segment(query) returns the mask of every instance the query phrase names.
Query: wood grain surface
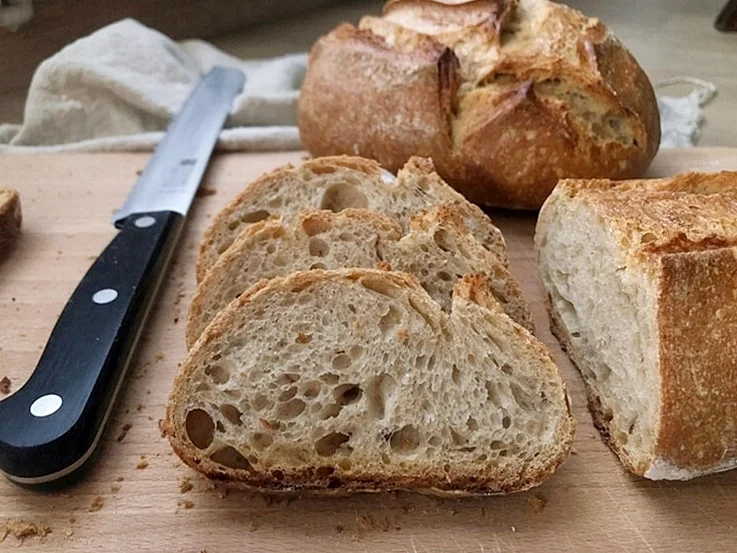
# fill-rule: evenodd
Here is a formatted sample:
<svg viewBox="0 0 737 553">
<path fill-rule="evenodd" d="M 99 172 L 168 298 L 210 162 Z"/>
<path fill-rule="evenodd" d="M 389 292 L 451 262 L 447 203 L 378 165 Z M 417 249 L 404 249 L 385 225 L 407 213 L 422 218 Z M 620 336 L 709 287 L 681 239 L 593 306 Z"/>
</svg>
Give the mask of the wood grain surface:
<svg viewBox="0 0 737 553">
<path fill-rule="evenodd" d="M 60 492 L 39 494 L 0 481 L 0 534 L 21 520 L 51 531 L 44 537 L 29 536 L 20 540 L 9 534 L 0 544 L 0 551 L 15 551 L 17 545 L 28 551 L 275 552 L 293 551 L 504 552 L 737 552 L 737 471 L 680 483 L 652 482 L 629 476 L 599 439 L 586 409 L 581 380 L 549 332 L 532 252 L 533 215 L 492 213 L 508 242 L 512 267 L 532 306 L 540 338 L 551 348 L 568 385 L 579 424 L 573 455 L 546 484 L 530 492 L 503 497 L 444 499 L 404 493 L 333 498 L 270 498 L 251 493 L 215 489 L 179 463 L 157 428 L 177 366 L 184 355 L 184 317 L 194 285 L 194 265 L 197 243 L 209 219 L 252 178 L 284 162 L 300 160 L 300 154 L 222 155 L 215 159 L 205 181 L 206 194 L 198 199 L 171 272 L 147 330 L 130 379 L 107 432 L 97 466 L 80 485 Z M 18 245 L 0 264 L 0 377 L 9 377 L 15 391 L 31 373 L 62 306 L 89 265 L 115 233 L 109 218 L 123 200 L 147 160 L 147 155 L 0 156 L 1 185 L 19 188 L 23 196 L 24 233 Z M 662 151 L 651 169 L 653 176 L 689 170 L 737 169 L 737 149 Z"/>
</svg>

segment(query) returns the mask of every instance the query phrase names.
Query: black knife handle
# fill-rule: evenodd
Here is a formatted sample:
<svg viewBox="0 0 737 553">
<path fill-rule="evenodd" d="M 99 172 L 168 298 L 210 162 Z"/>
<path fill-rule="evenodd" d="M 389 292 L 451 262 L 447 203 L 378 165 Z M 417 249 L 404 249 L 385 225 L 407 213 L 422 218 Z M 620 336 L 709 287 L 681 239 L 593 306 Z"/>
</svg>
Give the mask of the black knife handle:
<svg viewBox="0 0 737 553">
<path fill-rule="evenodd" d="M 123 382 L 129 363 L 183 227 L 184 217 L 171 211 L 132 215 L 123 222 L 119 232 L 90 268 L 70 298 L 50 336 L 36 369 L 23 387 L 0 404 L 0 468 L 12 481 L 27 485 L 45 484 L 66 476 L 82 466 L 95 450 Z"/>
</svg>

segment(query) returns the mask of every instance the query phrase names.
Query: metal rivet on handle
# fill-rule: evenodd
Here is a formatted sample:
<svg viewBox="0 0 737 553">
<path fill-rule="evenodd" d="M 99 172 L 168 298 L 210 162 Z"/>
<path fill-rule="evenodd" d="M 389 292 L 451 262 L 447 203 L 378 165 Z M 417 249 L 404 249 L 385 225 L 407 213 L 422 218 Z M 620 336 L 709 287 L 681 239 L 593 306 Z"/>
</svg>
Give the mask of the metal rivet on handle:
<svg viewBox="0 0 737 553">
<path fill-rule="evenodd" d="M 138 218 L 134 221 L 134 225 L 139 228 L 146 228 L 152 226 L 156 221 L 154 217 L 146 215 Z"/>
<path fill-rule="evenodd" d="M 96 292 L 92 297 L 93 302 L 100 305 L 107 304 L 112 302 L 118 297 L 118 293 L 116 290 L 108 288 L 109 289 L 102 289 Z"/>
<path fill-rule="evenodd" d="M 47 394 L 36 399 L 30 406 L 30 411 L 33 416 L 41 418 L 48 416 L 59 410 L 63 402 L 61 397 L 56 394 Z"/>
</svg>

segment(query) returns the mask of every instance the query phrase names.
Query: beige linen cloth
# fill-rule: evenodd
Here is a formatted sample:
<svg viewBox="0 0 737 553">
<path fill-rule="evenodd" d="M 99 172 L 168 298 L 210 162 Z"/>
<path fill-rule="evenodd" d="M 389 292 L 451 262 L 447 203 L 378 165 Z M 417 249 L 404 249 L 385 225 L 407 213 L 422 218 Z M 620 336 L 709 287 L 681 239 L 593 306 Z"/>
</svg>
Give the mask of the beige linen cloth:
<svg viewBox="0 0 737 553">
<path fill-rule="evenodd" d="M 248 151 L 293 150 L 301 148 L 296 121 L 297 99 L 306 68 L 307 55 L 302 53 L 266 60 L 244 61 L 225 54 L 207 43 L 195 40 L 176 43 L 160 33 L 133 20 L 121 20 L 69 45 L 40 65 L 33 78 L 26 105 L 23 125 L 0 125 L 0 152 L 113 151 L 150 151 L 156 146 L 167 126 L 201 76 L 215 64 L 240 68 L 246 75 L 245 89 L 235 102 L 233 112 L 220 136 L 217 149 Z M 686 147 L 696 145 L 703 118 L 702 108 L 717 92 L 713 84 L 686 78 L 665 81 L 656 90 L 684 80 L 695 86 L 691 94 L 681 97 L 658 95 L 663 133 L 661 147 Z"/>
<path fill-rule="evenodd" d="M 121 20 L 69 45 L 41 64 L 33 77 L 28 96 L 22 125 L 0 125 L 0 152 L 111 151 L 148 151 L 155 147 L 172 117 L 179 109 L 199 79 L 214 65 L 232 66 L 242 70 L 246 77 L 245 90 L 235 101 L 233 112 L 220 136 L 218 148 L 222 150 L 262 151 L 301 149 L 296 122 L 297 98 L 306 67 L 306 54 L 297 54 L 266 60 L 244 61 L 225 54 L 207 43 L 195 40 L 176 43 L 160 33 L 133 20 Z"/>
</svg>

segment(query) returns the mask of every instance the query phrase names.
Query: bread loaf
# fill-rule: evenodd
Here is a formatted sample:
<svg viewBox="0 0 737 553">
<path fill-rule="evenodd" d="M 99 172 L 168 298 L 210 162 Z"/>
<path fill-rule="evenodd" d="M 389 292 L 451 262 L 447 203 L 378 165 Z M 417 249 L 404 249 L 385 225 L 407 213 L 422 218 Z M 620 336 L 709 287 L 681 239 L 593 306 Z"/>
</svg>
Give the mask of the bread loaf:
<svg viewBox="0 0 737 553">
<path fill-rule="evenodd" d="M 364 17 L 357 27 L 345 23 L 315 43 L 299 101 L 299 125 L 303 143 L 314 156 L 349 154 L 377 159 L 388 170 L 397 170 L 412 154 L 432 157 L 442 177 L 471 201 L 492 206 L 530 209 L 539 207 L 561 177 L 631 178 L 641 175 L 657 152 L 660 136 L 658 108 L 650 81 L 632 56 L 603 24 L 568 7 L 545 0 L 389 0 L 381 17 Z"/>
<path fill-rule="evenodd" d="M 367 208 L 394 219 L 406 230 L 412 214 L 444 204 L 453 204 L 460 212 L 469 231 L 506 266 L 508 262 L 503 238 L 500 232 L 480 209 L 467 201 L 439 178 L 430 159 L 411 158 L 396 176 L 382 169 L 375 161 L 354 157 L 334 157 L 309 160 L 297 167 L 287 166 L 268 173 L 252 183 L 214 218 L 202 242 L 197 267 L 197 277 L 200 282 L 208 270 L 246 227 L 276 214 L 286 224 L 291 223 L 298 213 L 306 209 L 325 209 L 337 212 L 347 208 Z"/>
<path fill-rule="evenodd" d="M 367 210 L 349 209 L 336 213 L 324 210 L 310 210 L 298 215 L 293 225 L 287 225 L 277 220 L 261 221 L 246 229 L 209 270 L 197 289 L 190 306 L 187 327 L 187 343 L 190 348 L 217 313 L 259 280 L 315 268 L 332 269 L 355 267 L 394 269 L 414 275 L 430 295 L 446 311 L 450 310 L 454 283 L 465 274 L 484 273 L 490 277 L 493 295 L 511 318 L 532 332 L 533 327 L 529 308 L 515 279 L 496 257 L 481 246 L 467 231 L 458 210 L 452 206 L 442 206 L 429 212 L 418 214 L 410 219 L 408 234 L 404 236 L 397 222 Z"/>
<path fill-rule="evenodd" d="M 737 206 L 737 172 L 713 174 L 687 174 L 665 179 L 640 181 L 562 180 L 541 210 L 535 238 L 542 280 L 547 296 L 553 329 L 583 376 L 594 421 L 605 440 L 629 470 L 650 479 L 684 479 L 737 467 Z"/>
<path fill-rule="evenodd" d="M 22 218 L 20 196 L 18 192 L 14 190 L 5 188 L 5 189 L 0 188 L 0 258 L 2 258 L 6 252 L 10 250 L 21 230 Z"/>
<path fill-rule="evenodd" d="M 168 404 L 165 430 L 174 449 L 185 463 L 211 478 L 266 490 L 315 491 L 370 491 L 402 489 L 481 494 L 519 491 L 536 485 L 548 478 L 569 453 L 575 425 L 570 414 L 565 389 L 549 353 L 539 341 L 505 315 L 491 295 L 485 277 L 467 275 L 455 287 L 450 313 L 444 313 L 414 278 L 403 273 L 366 269 L 346 269 L 337 271 L 313 270 L 260 282 L 221 312 L 198 340 L 182 364 Z"/>
</svg>

